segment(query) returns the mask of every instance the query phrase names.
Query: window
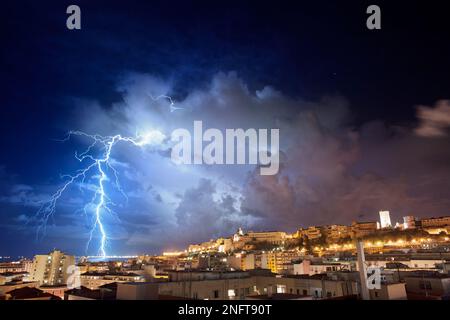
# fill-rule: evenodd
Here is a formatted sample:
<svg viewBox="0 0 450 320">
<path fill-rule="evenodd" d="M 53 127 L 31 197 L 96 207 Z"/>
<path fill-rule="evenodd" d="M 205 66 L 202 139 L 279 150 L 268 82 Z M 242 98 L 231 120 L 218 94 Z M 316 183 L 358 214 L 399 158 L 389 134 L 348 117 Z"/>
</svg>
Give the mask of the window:
<svg viewBox="0 0 450 320">
<path fill-rule="evenodd" d="M 213 296 L 215 299 L 219 298 L 219 290 L 214 290 L 213 292 Z"/>
<path fill-rule="evenodd" d="M 229 298 L 233 298 L 237 295 L 236 294 L 234 289 L 229 289 L 228 292 L 228 296 Z M 266 287 L 265 290 L 267 290 Z"/>
<path fill-rule="evenodd" d="M 379 295 L 377 291 L 374 292 L 375 297 L 379 297 Z"/>
<path fill-rule="evenodd" d="M 303 295 L 307 295 L 307 290 L 305 288 L 303 291 Z"/>
<path fill-rule="evenodd" d="M 286 293 L 286 286 L 284 285 L 277 285 L 277 289 L 276 292 L 279 293 Z"/>
</svg>

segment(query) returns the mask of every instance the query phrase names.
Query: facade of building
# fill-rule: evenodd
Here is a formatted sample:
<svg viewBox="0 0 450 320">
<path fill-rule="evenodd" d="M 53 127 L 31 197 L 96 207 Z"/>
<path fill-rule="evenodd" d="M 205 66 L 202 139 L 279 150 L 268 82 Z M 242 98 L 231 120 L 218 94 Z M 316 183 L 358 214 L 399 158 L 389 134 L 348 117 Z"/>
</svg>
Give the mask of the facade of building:
<svg viewBox="0 0 450 320">
<path fill-rule="evenodd" d="M 311 240 L 320 238 L 322 235 L 322 228 L 315 226 L 310 226 L 310 227 L 303 229 L 305 228 L 301 228 L 296 232 L 295 237 L 299 238 L 306 237 Z"/>
<path fill-rule="evenodd" d="M 283 245 L 285 241 L 287 238 L 287 236 L 285 232 L 274 231 L 262 232 L 257 232 L 249 231 L 248 233 L 241 237 L 241 241 L 250 242 L 267 242 L 274 245 Z"/>
<path fill-rule="evenodd" d="M 159 288 L 157 283 L 139 282 L 134 283 L 119 283 L 117 286 L 117 293 L 116 300 L 157 300 L 159 296 L 158 292 Z"/>
<path fill-rule="evenodd" d="M 49 293 L 34 287 L 30 287 L 26 287 L 18 288 L 13 290 L 6 293 L 5 298 L 7 300 L 61 300 L 61 298 L 57 296 L 55 296 Z"/>
<path fill-rule="evenodd" d="M 229 300 L 250 298 L 253 296 L 279 294 L 293 294 L 305 296 L 311 296 L 317 299 L 357 295 L 358 291 L 357 282 L 348 280 L 333 280 L 325 276 L 320 278 L 305 276 L 275 277 L 273 276 L 255 275 L 247 273 L 241 273 L 228 276 L 224 278 L 225 272 L 219 277 L 206 276 L 198 280 L 193 280 L 173 281 L 165 283 L 159 283 L 159 294 L 195 299 L 224 300 Z"/>
<path fill-rule="evenodd" d="M 0 263 L 0 273 L 17 272 L 25 272 L 30 273 L 32 266 L 33 262 L 31 260 L 23 259 L 24 260 L 10 262 L 6 262 Z"/>
<path fill-rule="evenodd" d="M 450 275 L 438 274 L 425 274 L 421 275 L 407 276 L 404 279 L 406 285 L 407 293 L 409 294 L 421 296 L 425 297 L 444 298 L 450 298 Z"/>
<path fill-rule="evenodd" d="M 403 228 L 404 230 L 408 229 L 412 229 L 416 228 L 416 220 L 414 216 L 404 216 L 403 219 Z"/>
<path fill-rule="evenodd" d="M 64 294 L 68 289 L 66 285 L 61 285 L 63 286 L 41 286 L 38 288 L 44 292 L 45 292 L 58 297 L 62 299 L 63 301 L 64 297 Z"/>
<path fill-rule="evenodd" d="M 145 281 L 145 276 L 134 273 L 105 273 L 89 272 L 80 275 L 80 279 L 81 285 L 89 289 L 94 290 L 104 285 L 116 282 L 120 283 L 127 282 L 141 282 Z"/>
<path fill-rule="evenodd" d="M 292 261 L 300 259 L 303 255 L 297 251 L 272 251 L 270 252 L 266 252 L 261 255 L 261 268 L 270 270 L 274 273 L 286 273 L 284 270 L 290 267 L 287 267 L 292 264 Z"/>
<path fill-rule="evenodd" d="M 434 228 L 450 226 L 450 216 L 444 216 L 442 217 L 435 217 L 431 218 L 421 219 L 421 222 L 422 228 Z"/>
<path fill-rule="evenodd" d="M 405 283 L 382 283 L 379 289 L 370 289 L 369 292 L 370 296 L 370 300 L 407 300 L 407 295 L 406 290 Z"/>
<path fill-rule="evenodd" d="M 352 235 L 354 238 L 358 238 L 366 236 L 375 233 L 377 230 L 377 222 L 353 222 L 351 226 Z"/>
<path fill-rule="evenodd" d="M 3 296 L 5 296 L 7 292 L 17 289 L 23 288 L 26 287 L 30 287 L 35 288 L 39 287 L 39 283 L 37 282 L 16 282 L 12 283 L 7 283 L 3 285 L 0 285 L 0 297 Z"/>
<path fill-rule="evenodd" d="M 390 215 L 389 211 L 381 211 L 379 212 L 380 218 L 380 226 L 382 229 L 386 228 L 390 228 L 392 227 L 391 218 L 390 220 Z"/>
<path fill-rule="evenodd" d="M 346 264 L 341 263 L 337 262 L 323 262 L 311 261 L 307 259 L 293 263 L 293 275 L 309 275 L 324 274 L 332 272 L 336 272 L 344 270 L 350 270 L 351 268 L 348 263 Z"/>
<path fill-rule="evenodd" d="M 51 285 L 62 285 L 67 283 L 67 280 L 70 275 L 68 272 L 68 268 L 75 265 L 75 257 L 73 256 L 67 255 L 62 252 L 58 250 L 55 250 L 46 255 L 36 255 L 34 258 L 32 268 L 30 275 L 30 280 L 39 282 L 41 286 L 42 285 L 50 286 Z"/>
<path fill-rule="evenodd" d="M 329 225 L 323 228 L 327 238 L 329 242 L 335 242 L 341 239 L 348 238 L 346 237 L 351 237 L 351 228 L 347 226 L 343 225 Z"/>
<path fill-rule="evenodd" d="M 236 270 L 250 270 L 255 269 L 255 254 L 249 253 L 251 254 L 235 254 L 227 257 L 227 264 L 232 268 Z"/>
</svg>

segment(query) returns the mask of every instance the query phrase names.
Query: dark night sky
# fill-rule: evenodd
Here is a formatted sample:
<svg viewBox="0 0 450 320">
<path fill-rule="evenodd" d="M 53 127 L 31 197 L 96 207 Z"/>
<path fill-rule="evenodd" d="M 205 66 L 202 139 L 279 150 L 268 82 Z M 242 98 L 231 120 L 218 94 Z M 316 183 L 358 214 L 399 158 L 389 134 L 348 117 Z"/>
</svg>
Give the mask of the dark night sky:
<svg viewBox="0 0 450 320">
<path fill-rule="evenodd" d="M 75 169 L 71 162 L 74 145 L 53 142 L 74 126 L 91 121 L 89 116 L 83 118 L 83 102 L 96 101 L 101 107 L 94 116 L 109 112 L 113 105 L 123 103 L 124 93 L 117 89 L 128 74 L 147 74 L 170 83 L 170 95 L 180 102 L 196 90 L 208 91 L 213 75 L 234 71 L 252 93 L 269 84 L 290 100 L 322 101 L 323 97 L 343 97 L 348 108 L 343 126 L 362 137 L 358 145 L 359 159 L 342 165 L 348 168 L 344 176 L 320 177 L 316 180 L 334 180 L 319 189 L 336 188 L 347 191 L 344 195 L 337 194 L 336 198 L 366 190 L 367 177 L 361 178 L 362 173 L 373 174 L 392 191 L 406 178 L 390 180 L 410 162 L 399 155 L 416 159 L 403 174 L 421 173 L 433 182 L 414 191 L 400 191 L 399 206 L 408 206 L 415 201 L 433 203 L 416 212 L 412 208 L 398 209 L 397 219 L 410 210 L 416 215 L 448 214 L 448 195 L 447 183 L 433 177 L 450 180 L 449 170 L 448 137 L 424 141 L 400 134 L 394 129 L 413 130 L 418 124 L 416 109 L 417 105 L 434 106 L 438 100 L 450 99 L 450 26 L 445 1 L 376 1 L 382 10 L 382 30 L 370 31 L 365 26 L 367 6 L 372 3 L 364 1 L 276 1 L 74 1 L 19 1 L 2 2 L 1 25 L 2 104 L 0 110 L 0 255 L 30 254 L 56 247 L 82 254 L 86 239 L 67 236 L 75 216 L 68 214 L 56 219 L 55 224 L 65 228 L 36 242 L 32 224 L 24 226 L 37 208 L 28 202 L 52 193 L 60 181 L 58 174 Z M 341 218 L 331 218 L 329 209 L 320 209 L 315 219 L 301 213 L 314 207 L 297 205 L 298 194 L 291 207 L 273 208 L 295 212 L 273 219 L 267 217 L 261 208 L 245 201 L 245 216 L 266 217 L 267 222 L 254 226 L 268 229 L 283 228 L 298 221 L 298 225 L 313 223 L 350 223 L 353 218 L 376 219 L 376 211 L 364 215 L 357 210 L 375 210 L 378 204 L 362 204 Z M 111 252 L 130 253 L 157 250 L 168 246 L 154 239 L 142 240 L 158 219 L 136 214 L 136 224 L 125 226 L 117 239 L 123 246 L 111 241 Z M 218 191 L 206 180 L 200 180 L 198 186 L 186 185 L 184 196 L 175 211 L 175 217 L 180 219 L 192 193 Z M 66 6 L 78 3 L 82 12 L 82 30 L 70 31 L 65 28 Z M 227 228 L 216 228 L 201 237 L 224 235 L 236 225 L 227 220 Z M 194 236 L 173 242 L 177 245 L 196 240 L 209 240 Z M 344 186 L 334 181 L 348 180 L 349 175 L 361 179 Z M 434 199 L 423 198 L 420 190 L 433 190 Z M 241 194 L 255 200 L 254 191 L 244 188 Z M 337 208 L 347 206 L 337 200 L 328 204 Z M 302 106 L 289 106 L 292 113 L 301 112 Z M 324 153 L 324 157 L 337 157 L 341 162 L 341 154 Z M 331 136 L 340 142 L 341 131 Z M 259 184 L 251 178 L 249 185 L 254 187 Z M 282 184 L 273 186 L 277 190 L 284 190 Z M 290 180 L 297 171 L 291 167 Z M 289 187 L 301 189 L 298 185 L 288 183 Z"/>
</svg>

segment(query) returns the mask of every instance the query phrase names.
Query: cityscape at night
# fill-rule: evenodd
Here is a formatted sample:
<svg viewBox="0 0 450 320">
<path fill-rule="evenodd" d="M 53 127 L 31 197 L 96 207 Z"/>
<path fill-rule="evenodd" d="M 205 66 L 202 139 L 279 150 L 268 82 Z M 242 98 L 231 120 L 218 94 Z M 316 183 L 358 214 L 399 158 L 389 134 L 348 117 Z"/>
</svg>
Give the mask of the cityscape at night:
<svg viewBox="0 0 450 320">
<path fill-rule="evenodd" d="M 277 317 L 284 302 L 287 309 L 324 300 L 340 305 L 365 303 L 370 300 L 433 301 L 450 300 L 450 30 L 445 2 L 407 1 L 348 2 L 323 0 L 313 2 L 227 1 L 35 1 L 21 0 L 2 3 L 2 103 L 0 114 L 0 305 L 14 304 L 13 300 L 80 300 L 103 301 L 145 300 L 160 311 L 186 319 L 243 316 Z"/>
<path fill-rule="evenodd" d="M 45 254 L 36 255 L 33 259 L 4 257 L 0 265 L 1 277 L 0 293 L 14 300 L 15 295 L 35 295 L 35 299 L 95 300 L 100 299 L 200 299 L 204 300 L 267 299 L 307 300 L 324 299 L 355 299 L 361 294 L 361 270 L 371 270 L 379 272 L 379 279 L 375 279 L 366 287 L 368 296 L 371 300 L 443 299 L 448 296 L 450 261 L 450 216 L 418 219 L 412 216 L 403 217 L 402 222 L 392 223 L 389 211 L 379 211 L 379 221 L 353 222 L 349 225 L 310 226 L 306 228 L 300 228 L 292 234 L 281 231 L 246 231 L 239 227 L 233 235 L 190 245 L 183 250 L 162 252 L 158 255 L 141 254 L 134 256 L 75 256 L 57 249 Z M 68 288 L 67 284 L 73 277 L 73 272 L 65 272 L 71 265 L 76 267 L 79 280 L 78 287 Z M 132 287 L 148 286 L 149 291 L 140 292 Z M 358 244 L 363 248 L 358 252 Z"/>
</svg>

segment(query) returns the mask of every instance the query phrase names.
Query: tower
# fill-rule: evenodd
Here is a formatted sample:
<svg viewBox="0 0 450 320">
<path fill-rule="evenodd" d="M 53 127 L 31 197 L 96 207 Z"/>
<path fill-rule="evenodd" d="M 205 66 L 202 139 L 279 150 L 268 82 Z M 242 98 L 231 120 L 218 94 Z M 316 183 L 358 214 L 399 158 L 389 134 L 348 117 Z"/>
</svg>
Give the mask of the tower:
<svg viewBox="0 0 450 320">
<path fill-rule="evenodd" d="M 382 229 L 384 228 L 388 228 L 392 227 L 390 216 L 390 215 L 389 211 L 381 211 L 379 212 L 380 218 L 380 224 Z"/>
</svg>

